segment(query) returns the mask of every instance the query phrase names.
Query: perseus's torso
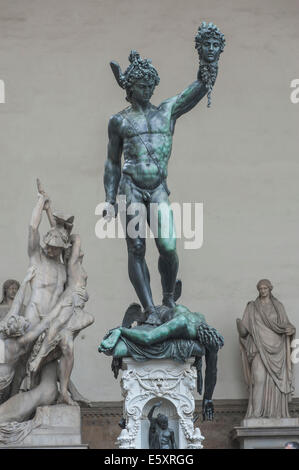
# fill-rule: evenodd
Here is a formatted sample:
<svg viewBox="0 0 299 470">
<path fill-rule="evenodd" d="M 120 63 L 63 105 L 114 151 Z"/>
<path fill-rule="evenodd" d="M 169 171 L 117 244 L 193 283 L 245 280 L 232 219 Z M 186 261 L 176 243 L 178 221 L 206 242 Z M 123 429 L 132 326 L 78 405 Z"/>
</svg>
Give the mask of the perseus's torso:
<svg viewBox="0 0 299 470">
<path fill-rule="evenodd" d="M 146 189 L 152 189 L 159 185 L 163 179 L 167 178 L 167 165 L 171 152 L 173 131 L 174 126 L 171 117 L 171 113 L 168 104 L 163 104 L 157 108 L 153 106 L 144 113 L 141 111 L 135 111 L 129 108 L 121 113 L 122 119 L 121 134 L 123 145 L 124 162 L 123 169 L 123 173 L 129 174 L 137 185 Z"/>
</svg>

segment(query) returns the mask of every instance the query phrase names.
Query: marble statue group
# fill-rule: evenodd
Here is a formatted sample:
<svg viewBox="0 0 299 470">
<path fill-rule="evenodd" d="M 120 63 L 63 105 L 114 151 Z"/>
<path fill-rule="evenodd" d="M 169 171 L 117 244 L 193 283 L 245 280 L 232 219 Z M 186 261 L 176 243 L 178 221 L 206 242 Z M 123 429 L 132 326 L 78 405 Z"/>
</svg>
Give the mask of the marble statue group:
<svg viewBox="0 0 299 470">
<path fill-rule="evenodd" d="M 0 328 L 0 443 L 18 442 L 19 437 L 29 432 L 34 423 L 31 419 L 38 407 L 58 403 L 76 405 L 75 400 L 85 400 L 78 392 L 70 379 L 74 361 L 74 340 L 80 331 L 93 323 L 94 319 L 92 315 L 86 312 L 85 307 L 88 297 L 86 288 L 87 276 L 82 264 L 83 258 L 80 236 L 72 233 L 74 217 L 52 211 L 50 200 L 38 180 L 38 198 L 32 214 L 29 226 L 28 245 L 29 267 L 23 281 L 15 294 L 9 291 L 16 281 L 7 282 L 3 288 L 3 311 Z M 43 247 L 41 244 L 39 228 L 42 217 L 46 212 L 51 229 L 43 236 Z M 26 290 L 30 284 L 29 300 L 24 304 Z"/>
</svg>

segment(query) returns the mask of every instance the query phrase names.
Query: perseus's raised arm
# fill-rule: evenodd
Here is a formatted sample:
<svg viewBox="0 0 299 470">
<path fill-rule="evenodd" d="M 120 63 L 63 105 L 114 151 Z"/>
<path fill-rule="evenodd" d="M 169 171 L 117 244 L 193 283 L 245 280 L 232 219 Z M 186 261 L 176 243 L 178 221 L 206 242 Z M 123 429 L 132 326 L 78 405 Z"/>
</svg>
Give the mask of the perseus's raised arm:
<svg viewBox="0 0 299 470">
<path fill-rule="evenodd" d="M 184 90 L 180 94 L 170 100 L 173 102 L 171 114 L 173 119 L 175 120 L 185 113 L 189 111 L 198 104 L 201 99 L 207 94 L 208 90 L 204 83 L 199 79 L 195 81 Z"/>
<path fill-rule="evenodd" d="M 121 159 L 122 149 L 123 145 L 122 140 L 120 133 L 120 117 L 116 116 L 111 116 L 108 127 L 108 135 L 109 139 L 108 146 L 108 152 L 107 159 L 105 164 L 104 177 L 104 184 L 106 196 L 106 202 L 111 204 L 115 204 L 118 187 L 121 175 Z"/>
</svg>

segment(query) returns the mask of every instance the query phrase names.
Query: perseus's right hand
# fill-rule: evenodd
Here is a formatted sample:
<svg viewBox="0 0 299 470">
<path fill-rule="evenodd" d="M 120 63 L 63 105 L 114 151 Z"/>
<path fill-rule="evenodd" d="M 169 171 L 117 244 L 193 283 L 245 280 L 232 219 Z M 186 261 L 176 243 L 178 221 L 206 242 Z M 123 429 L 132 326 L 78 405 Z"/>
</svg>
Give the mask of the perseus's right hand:
<svg viewBox="0 0 299 470">
<path fill-rule="evenodd" d="M 109 202 L 106 202 L 106 203 L 103 210 L 102 215 L 108 223 L 109 222 L 113 219 L 112 218 L 117 218 L 118 207 L 116 203 L 113 204 Z"/>
</svg>

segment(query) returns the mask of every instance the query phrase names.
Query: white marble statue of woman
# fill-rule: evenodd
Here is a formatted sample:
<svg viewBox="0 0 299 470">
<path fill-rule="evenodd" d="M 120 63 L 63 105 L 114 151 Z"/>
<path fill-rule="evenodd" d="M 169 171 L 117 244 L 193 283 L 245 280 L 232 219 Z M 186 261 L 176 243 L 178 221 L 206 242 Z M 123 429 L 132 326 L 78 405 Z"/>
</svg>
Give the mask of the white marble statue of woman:
<svg viewBox="0 0 299 470">
<path fill-rule="evenodd" d="M 259 295 L 255 301 L 248 302 L 242 320 L 237 318 L 237 326 L 239 335 L 245 379 L 249 389 L 249 400 L 246 418 L 285 418 L 289 417 L 288 405 L 293 391 L 292 380 L 291 347 L 292 338 L 295 333 L 295 328 L 290 322 L 283 306 L 271 293 L 273 286 L 269 280 L 263 279 L 258 282 L 257 287 Z"/>
<path fill-rule="evenodd" d="M 20 287 L 20 283 L 16 280 L 12 279 L 8 279 L 3 283 L 2 290 L 2 298 L 0 301 L 0 321 L 3 320 L 6 315 L 9 311 L 13 302 L 14 299 Z"/>
</svg>

